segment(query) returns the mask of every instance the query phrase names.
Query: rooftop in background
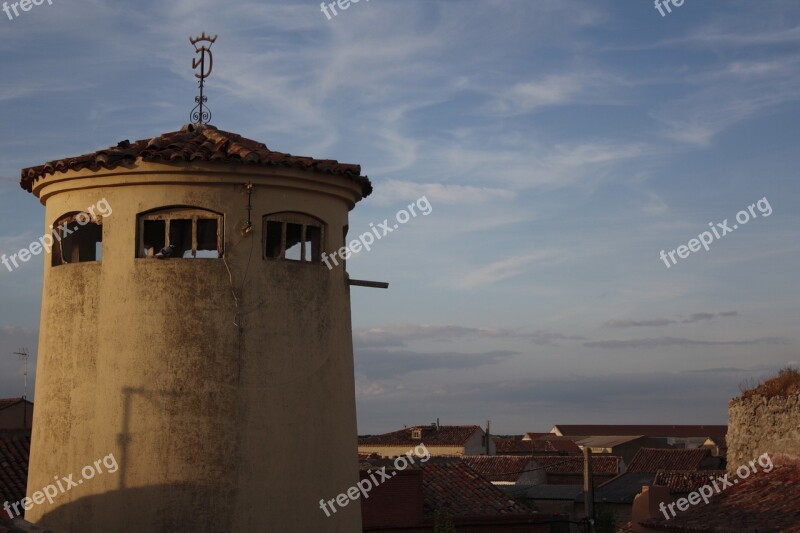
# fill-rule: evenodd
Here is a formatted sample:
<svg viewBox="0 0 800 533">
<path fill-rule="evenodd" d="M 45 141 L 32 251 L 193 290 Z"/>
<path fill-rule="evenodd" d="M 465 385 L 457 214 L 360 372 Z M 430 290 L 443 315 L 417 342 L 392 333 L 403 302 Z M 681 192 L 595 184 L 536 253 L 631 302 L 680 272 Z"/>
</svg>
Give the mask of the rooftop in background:
<svg viewBox="0 0 800 533">
<path fill-rule="evenodd" d="M 121 166 L 131 166 L 138 162 L 179 163 L 190 163 L 213 162 L 260 166 L 287 167 L 343 176 L 357 182 L 361 187 L 363 197 L 367 197 L 372 191 L 372 185 L 368 178 L 360 175 L 361 167 L 355 164 L 346 164 L 333 160 L 321 160 L 272 151 L 264 144 L 233 133 L 220 130 L 210 125 L 186 125 L 180 131 L 165 133 L 156 137 L 132 142 L 125 140 L 112 147 L 88 154 L 52 161 L 40 166 L 22 169 L 20 184 L 27 192 L 32 192 L 34 183 L 58 172 L 78 171 L 85 169 L 96 171 L 103 169 L 111 170 Z"/>
<path fill-rule="evenodd" d="M 20 429 L 18 430 L 0 430 L 0 502 L 15 502 L 20 501 L 25 497 L 27 481 L 31 436 L 31 429 Z M 1 514 L 8 515 L 5 511 L 0 510 Z"/>
<path fill-rule="evenodd" d="M 16 398 L 4 398 L 0 399 L 0 410 L 10 407 L 22 402 L 26 402 L 32 405 L 32 402 L 22 397 Z"/>
<path fill-rule="evenodd" d="M 576 445 L 581 446 L 586 446 L 590 448 L 612 448 L 638 439 L 642 437 L 641 435 L 637 435 L 633 436 L 599 436 L 593 437 L 593 436 L 581 438 L 576 441 Z"/>
<path fill-rule="evenodd" d="M 452 426 L 438 425 L 413 426 L 385 434 L 359 437 L 358 445 L 375 445 L 384 446 L 403 445 L 414 446 L 424 443 L 426 447 L 431 446 L 461 446 L 474 435 L 476 431 L 483 431 L 478 425 Z M 420 431 L 420 438 L 413 438 L 414 430 Z"/>
<path fill-rule="evenodd" d="M 426 516 L 433 517 L 436 509 L 440 509 L 450 517 L 512 515 L 530 515 L 532 511 L 518 503 L 500 489 L 496 487 L 460 460 L 446 462 L 430 463 L 422 465 L 425 508 Z"/>
<path fill-rule="evenodd" d="M 531 458 L 537 463 L 549 474 L 583 474 L 584 460 L 582 456 L 538 456 Z M 595 474 L 617 474 L 621 468 L 622 458 L 615 456 L 592 456 L 592 472 Z"/>
<path fill-rule="evenodd" d="M 684 449 L 640 448 L 627 467 L 627 472 L 655 473 L 661 470 L 688 471 L 695 471 L 703 469 L 715 469 L 725 467 L 722 459 L 713 456 L 709 448 Z"/>
<path fill-rule="evenodd" d="M 800 517 L 800 491 L 796 489 L 800 484 L 800 461 L 796 458 L 777 456 L 772 458 L 775 466 L 769 473 L 761 472 L 750 477 L 712 497 L 707 505 L 693 506 L 667 521 L 661 515 L 656 518 L 652 518 L 642 523 L 650 530 L 684 533 L 709 533 L 723 531 L 798 531 L 798 517 Z"/>
<path fill-rule="evenodd" d="M 727 432 L 727 425 L 555 425 L 550 432 L 560 436 L 638 436 L 661 437 L 704 437 L 725 436 Z"/>
<path fill-rule="evenodd" d="M 525 456 L 490 456 L 482 455 L 476 456 L 472 455 L 470 456 L 462 456 L 461 460 L 467 464 L 472 469 L 491 482 L 502 482 L 515 483 L 519 477 L 529 469 L 528 465 L 535 460 L 533 457 Z"/>
<path fill-rule="evenodd" d="M 521 438 L 493 438 L 497 455 L 508 454 L 552 454 L 581 453 L 580 447 L 572 440 L 564 437 L 560 437 L 550 434 L 544 434 L 549 436 L 530 438 L 525 439 Z M 526 438 L 529 435 L 535 434 L 526 434 Z"/>
<path fill-rule="evenodd" d="M 651 484 L 661 486 L 667 486 L 672 494 L 685 494 L 697 490 L 701 487 L 709 482 L 710 478 L 716 479 L 725 475 L 725 469 L 719 470 L 676 471 L 661 470 L 657 472 Z"/>
</svg>

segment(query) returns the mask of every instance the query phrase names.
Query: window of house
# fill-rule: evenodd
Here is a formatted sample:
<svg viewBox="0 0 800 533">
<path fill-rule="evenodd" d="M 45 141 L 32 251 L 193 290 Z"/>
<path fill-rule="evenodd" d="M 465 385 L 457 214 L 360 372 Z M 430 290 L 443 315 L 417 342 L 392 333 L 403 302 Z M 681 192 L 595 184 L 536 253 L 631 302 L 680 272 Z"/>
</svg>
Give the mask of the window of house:
<svg viewBox="0 0 800 533">
<path fill-rule="evenodd" d="M 221 258 L 223 251 L 222 240 L 222 215 L 208 210 L 193 208 L 170 208 L 138 215 L 137 258 Z"/>
<path fill-rule="evenodd" d="M 53 240 L 51 266 L 57 266 L 72 263 L 100 261 L 102 257 L 102 218 L 83 212 L 74 212 L 62 216 L 53 223 Z"/>
<path fill-rule="evenodd" d="M 290 261 L 320 263 L 322 253 L 324 230 L 324 223 L 312 217 L 298 213 L 279 213 L 270 215 L 264 216 L 264 257 L 268 259 L 281 259 Z"/>
<path fill-rule="evenodd" d="M 412 439 L 421 439 L 422 437 L 422 430 L 420 429 L 412 429 Z"/>
</svg>

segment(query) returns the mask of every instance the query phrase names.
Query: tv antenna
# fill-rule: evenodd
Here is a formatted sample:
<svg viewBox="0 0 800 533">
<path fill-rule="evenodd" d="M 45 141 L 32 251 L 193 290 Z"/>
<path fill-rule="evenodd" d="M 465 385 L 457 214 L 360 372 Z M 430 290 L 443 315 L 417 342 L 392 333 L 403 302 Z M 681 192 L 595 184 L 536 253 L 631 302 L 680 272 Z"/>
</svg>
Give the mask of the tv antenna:
<svg viewBox="0 0 800 533">
<path fill-rule="evenodd" d="M 27 348 L 20 348 L 18 352 L 13 353 L 18 356 L 20 360 L 24 360 L 25 364 L 24 379 L 24 393 L 22 397 L 24 399 L 26 399 L 27 393 L 27 384 L 28 366 L 28 362 L 29 354 Z"/>
</svg>

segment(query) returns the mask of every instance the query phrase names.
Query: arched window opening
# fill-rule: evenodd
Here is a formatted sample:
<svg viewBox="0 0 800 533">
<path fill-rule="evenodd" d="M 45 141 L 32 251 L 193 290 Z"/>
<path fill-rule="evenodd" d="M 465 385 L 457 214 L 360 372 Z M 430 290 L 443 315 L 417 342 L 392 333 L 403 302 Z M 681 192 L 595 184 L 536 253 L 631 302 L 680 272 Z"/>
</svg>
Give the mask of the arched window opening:
<svg viewBox="0 0 800 533">
<path fill-rule="evenodd" d="M 73 263 L 101 261 L 102 257 L 102 218 L 86 212 L 73 212 L 61 216 L 53 223 L 53 237 L 55 242 L 53 243 L 51 265 L 56 266 Z"/>
<path fill-rule="evenodd" d="M 321 263 L 324 240 L 324 223 L 313 217 L 299 213 L 286 213 L 267 214 L 264 218 L 264 258 L 282 260 L 313 263 Z"/>
<path fill-rule="evenodd" d="M 222 215 L 208 210 L 196 208 L 169 208 L 138 215 L 137 257 L 165 259 L 172 258 L 219 258 L 223 255 L 222 236 Z"/>
</svg>

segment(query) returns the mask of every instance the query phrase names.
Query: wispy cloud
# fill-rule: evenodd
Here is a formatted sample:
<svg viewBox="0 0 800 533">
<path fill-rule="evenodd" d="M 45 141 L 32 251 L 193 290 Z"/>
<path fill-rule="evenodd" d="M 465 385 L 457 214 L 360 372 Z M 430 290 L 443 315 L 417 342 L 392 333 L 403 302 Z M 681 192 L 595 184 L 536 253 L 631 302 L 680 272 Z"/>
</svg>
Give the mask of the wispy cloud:
<svg viewBox="0 0 800 533">
<path fill-rule="evenodd" d="M 618 328 L 643 327 L 659 327 L 674 324 L 689 324 L 698 322 L 711 320 L 717 317 L 734 317 L 738 316 L 738 311 L 730 311 L 726 312 L 714 313 L 701 312 L 691 314 L 687 319 L 676 319 L 658 318 L 643 320 L 610 320 L 606 322 L 604 326 Z"/>
<path fill-rule="evenodd" d="M 542 251 L 508 258 L 484 265 L 461 274 L 457 274 L 444 282 L 455 288 L 466 290 L 474 289 L 506 280 L 520 275 L 528 271 L 528 266 L 533 263 L 554 257 L 555 253 L 551 251 Z"/>
<path fill-rule="evenodd" d="M 519 352 L 504 350 L 497 350 L 489 352 L 479 353 L 444 352 L 440 353 L 426 353 L 407 351 L 393 351 L 377 349 L 357 350 L 356 359 L 356 372 L 361 373 L 371 380 L 394 378 L 415 372 L 439 370 L 461 370 L 501 363 L 508 360 Z"/>
<path fill-rule="evenodd" d="M 365 330 L 358 330 L 354 332 L 354 341 L 357 348 L 379 347 L 403 347 L 414 341 L 429 340 L 448 342 L 463 338 L 506 339 L 512 338 L 523 339 L 538 345 L 549 345 L 559 341 L 569 340 L 574 341 L 585 340 L 583 336 L 573 335 L 566 335 L 555 332 L 539 331 L 530 333 L 506 329 L 465 327 L 456 325 L 396 325 L 370 328 Z"/>
<path fill-rule="evenodd" d="M 511 201 L 517 197 L 517 193 L 508 189 L 439 183 L 421 183 L 392 179 L 377 182 L 375 187 L 380 189 L 380 196 L 374 201 L 378 205 L 389 205 L 399 202 L 412 201 L 424 196 L 433 204 L 459 205 L 478 205 L 501 201 Z"/>
<path fill-rule="evenodd" d="M 760 345 L 785 345 L 789 343 L 787 339 L 780 337 L 766 337 L 748 340 L 722 341 L 712 341 L 698 340 L 676 337 L 660 337 L 658 338 L 647 338 L 623 340 L 610 340 L 585 342 L 584 346 L 593 348 L 612 349 L 660 348 L 677 347 L 706 346 L 737 346 Z"/>
</svg>

